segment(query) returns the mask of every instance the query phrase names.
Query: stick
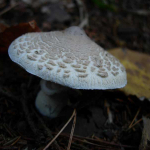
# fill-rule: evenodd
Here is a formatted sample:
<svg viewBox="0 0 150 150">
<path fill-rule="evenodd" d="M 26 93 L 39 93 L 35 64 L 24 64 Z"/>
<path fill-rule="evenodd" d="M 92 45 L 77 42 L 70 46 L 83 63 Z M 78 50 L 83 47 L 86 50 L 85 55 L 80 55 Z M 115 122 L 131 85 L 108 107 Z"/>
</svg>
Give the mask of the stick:
<svg viewBox="0 0 150 150">
<path fill-rule="evenodd" d="M 85 7 L 83 2 L 80 0 L 76 0 L 76 2 L 79 8 L 79 13 L 80 17 L 79 15 L 80 19 L 80 22 L 79 27 L 82 28 L 85 26 L 87 26 L 89 21 L 88 20 L 88 14 Z"/>
<path fill-rule="evenodd" d="M 75 127 L 76 121 L 76 113 L 75 111 L 73 123 L 72 127 L 69 141 L 68 145 L 67 150 L 70 150 L 72 140 Z"/>
<path fill-rule="evenodd" d="M 6 13 L 18 5 L 20 3 L 16 3 L 12 5 L 5 9 L 1 12 L 0 11 L 0 16 Z"/>
<path fill-rule="evenodd" d="M 51 138 L 53 138 L 53 136 L 50 129 L 46 126 L 44 122 L 41 118 L 36 112 L 34 109 L 35 108 L 32 108 L 34 113 L 38 119 L 41 124 L 41 125 L 44 129 L 46 134 Z M 54 143 L 58 150 L 60 150 L 60 148 L 57 142 L 58 141 L 54 141 Z"/>
<path fill-rule="evenodd" d="M 76 114 L 76 110 L 74 109 L 72 116 L 70 118 L 60 131 L 58 133 L 46 146 L 43 150 L 46 150 L 55 140 L 62 132 L 70 122 L 75 115 Z"/>
<path fill-rule="evenodd" d="M 137 117 L 141 109 L 142 108 L 139 108 L 134 118 L 128 128 L 129 130 L 131 128 L 133 123 Z"/>
</svg>

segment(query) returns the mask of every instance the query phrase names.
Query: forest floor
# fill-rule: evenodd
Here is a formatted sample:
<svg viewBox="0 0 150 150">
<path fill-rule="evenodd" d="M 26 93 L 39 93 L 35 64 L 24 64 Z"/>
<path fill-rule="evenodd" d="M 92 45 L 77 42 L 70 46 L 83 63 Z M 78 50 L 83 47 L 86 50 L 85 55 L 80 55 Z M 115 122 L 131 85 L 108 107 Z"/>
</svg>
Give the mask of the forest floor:
<svg viewBox="0 0 150 150">
<path fill-rule="evenodd" d="M 50 147 L 49 149 L 67 149 L 71 130 L 72 124 L 76 125 L 72 141 L 71 150 L 129 150 L 138 150 L 142 137 L 143 124 L 142 117 L 150 115 L 150 103 L 146 97 L 143 101 L 135 95 L 128 95 L 118 90 L 107 90 L 103 91 L 93 90 L 80 90 L 80 95 L 70 94 L 69 97 L 71 106 L 66 106 L 57 118 L 51 119 L 44 117 L 38 113 L 34 105 L 36 96 L 40 88 L 39 86 L 40 78 L 33 76 L 11 61 L 7 53 L 8 43 L 10 44 L 6 36 L 0 37 L 7 42 L 7 46 L 0 42 L 0 149 L 5 150 L 26 149 L 30 150 L 35 149 L 39 150 L 44 148 L 62 128 L 71 116 L 73 114 L 74 122 L 72 120 L 69 124 Z M 22 23 L 27 23 L 33 20 L 35 21 L 38 28 L 42 31 L 62 30 L 70 26 L 75 26 L 82 25 L 88 36 L 98 44 L 107 50 L 117 47 L 131 49 L 146 54 L 150 54 L 150 4 L 149 0 L 141 1 L 143 0 L 135 0 L 131 1 L 125 0 L 120 1 L 118 0 L 110 2 L 109 0 L 104 1 L 94 0 L 81 0 L 39 0 L 35 1 L 31 0 L 24 0 L 20 1 L 14 0 L 2 0 L 0 3 L 0 34 L 4 36 L 3 32 L 7 29 Z M 10 32 L 14 33 L 11 28 Z M 76 110 L 77 114 L 73 113 Z M 150 140 L 149 137 L 146 142 Z"/>
</svg>

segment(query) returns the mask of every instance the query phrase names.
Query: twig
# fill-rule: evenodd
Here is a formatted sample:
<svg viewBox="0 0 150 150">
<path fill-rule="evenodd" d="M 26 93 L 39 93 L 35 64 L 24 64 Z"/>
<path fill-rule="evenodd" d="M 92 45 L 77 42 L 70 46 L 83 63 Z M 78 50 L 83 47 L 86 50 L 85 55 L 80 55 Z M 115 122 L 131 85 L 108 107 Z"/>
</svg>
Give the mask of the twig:
<svg viewBox="0 0 150 150">
<path fill-rule="evenodd" d="M 12 9 L 18 5 L 20 3 L 16 3 L 12 5 L 0 12 L 0 16 L 4 14 Z"/>
<path fill-rule="evenodd" d="M 3 95 L 7 96 L 7 97 L 12 99 L 16 101 L 19 101 L 19 98 L 14 96 L 12 96 L 14 95 L 10 93 L 5 90 L 1 87 L 0 88 L 0 93 Z"/>
<path fill-rule="evenodd" d="M 84 5 L 82 1 L 80 0 L 76 0 L 77 5 L 78 3 L 80 17 L 80 22 L 79 27 L 82 28 L 87 25 L 88 25 L 88 14 Z"/>
<path fill-rule="evenodd" d="M 38 118 L 38 122 L 39 120 L 41 124 L 46 131 L 46 134 L 51 138 L 53 138 L 53 136 L 50 130 L 45 124 L 43 120 L 41 118 L 36 112 L 33 107 L 33 111 L 37 118 Z"/>
<path fill-rule="evenodd" d="M 122 145 L 111 142 L 106 141 L 102 139 L 99 139 L 98 137 L 98 139 L 94 136 L 96 139 L 88 138 L 89 137 L 84 137 L 76 135 L 74 135 L 73 138 L 75 140 L 80 141 L 84 143 L 84 140 L 86 142 L 87 141 L 96 142 L 100 143 L 99 142 L 112 146 L 116 146 L 128 148 L 138 148 L 134 146 Z M 69 135 L 65 133 L 62 133 L 59 135 L 69 137 Z M 83 139 L 83 141 L 80 140 Z"/>
<path fill-rule="evenodd" d="M 80 150 L 82 149 L 83 150 L 90 150 L 90 149 L 80 144 L 74 143 L 71 144 L 74 145 L 74 146 L 79 147 Z"/>
<path fill-rule="evenodd" d="M 9 145 L 13 146 L 16 142 L 17 141 L 18 143 L 18 139 L 22 138 L 21 137 L 20 135 L 20 137 L 16 137 L 10 140 L 4 144 L 4 146 L 8 146 Z"/>
<path fill-rule="evenodd" d="M 14 134 L 11 130 L 7 124 L 3 124 L 3 126 L 9 134 L 11 137 L 15 137 L 17 135 L 14 135 Z"/>
<path fill-rule="evenodd" d="M 0 150 L 13 150 L 17 149 L 18 150 L 18 147 L 14 146 L 2 146 L 1 148 L 0 146 Z"/>
<path fill-rule="evenodd" d="M 88 25 L 88 15 L 85 16 L 85 17 L 79 25 L 80 28 L 84 28 L 84 26 Z"/>
<path fill-rule="evenodd" d="M 140 16 L 149 16 L 150 15 L 150 11 L 148 10 L 149 11 L 145 10 L 123 10 L 128 13 L 132 13 Z"/>
<path fill-rule="evenodd" d="M 72 140 L 75 127 L 76 121 L 76 113 L 75 111 L 73 123 L 72 127 L 69 141 L 68 145 L 67 150 L 70 150 Z"/>
<path fill-rule="evenodd" d="M 133 124 L 130 128 L 132 128 L 137 124 L 143 120 L 143 118 L 140 119 Z M 148 117 L 150 114 L 149 114 L 144 117 Z"/>
<path fill-rule="evenodd" d="M 38 119 L 38 122 L 39 120 L 42 126 L 45 130 L 47 132 L 45 132 L 49 137 L 53 139 L 54 138 L 51 131 L 50 130 L 45 124 L 43 120 L 41 118 L 36 112 L 33 108 L 34 115 L 35 114 Z M 54 141 L 54 143 L 58 150 L 59 149 L 60 150 L 60 148 L 57 142 L 58 141 Z"/>
<path fill-rule="evenodd" d="M 25 97 L 26 94 L 24 92 L 23 96 L 22 100 L 21 100 L 23 108 L 27 121 L 29 124 L 31 128 L 35 135 L 37 133 L 37 129 L 36 131 L 35 126 L 30 115 L 29 109 L 27 108 L 26 101 L 27 99 Z"/>
<path fill-rule="evenodd" d="M 46 150 L 55 140 L 62 132 L 70 122 L 75 115 L 76 114 L 76 110 L 74 110 L 72 115 L 65 125 L 63 127 L 58 133 L 46 146 L 43 150 Z"/>
<path fill-rule="evenodd" d="M 27 99 L 28 99 L 26 95 L 27 95 L 26 90 L 26 85 L 23 85 L 22 88 L 22 96 L 23 94 L 21 101 L 24 113 L 25 113 L 26 119 L 31 129 L 36 136 L 36 137 L 40 138 L 38 137 L 42 138 L 43 136 L 44 135 L 40 132 L 38 132 L 38 128 L 37 130 L 35 123 L 34 124 L 33 120 L 31 116 L 31 112 L 29 112 L 29 110 L 27 106 Z"/>
<path fill-rule="evenodd" d="M 20 137 L 16 137 L 18 138 L 11 144 L 12 146 L 16 144 L 21 138 L 21 136 L 18 136 Z"/>
<path fill-rule="evenodd" d="M 128 128 L 129 130 L 131 128 L 133 123 L 137 117 L 141 109 L 142 108 L 139 108 L 134 118 Z"/>
<path fill-rule="evenodd" d="M 102 145 L 93 143 L 83 139 L 83 140 L 76 138 L 73 139 L 81 142 L 84 143 L 94 146 L 96 146 L 102 148 L 106 148 L 111 149 L 111 145 Z M 112 149 L 115 150 L 115 148 Z M 118 148 L 116 149 L 118 150 Z"/>
<path fill-rule="evenodd" d="M 111 112 L 109 103 L 108 103 L 106 99 L 104 105 L 107 109 L 107 113 L 108 117 L 107 123 L 111 124 L 112 122 L 113 124 L 113 117 L 112 112 Z"/>
</svg>

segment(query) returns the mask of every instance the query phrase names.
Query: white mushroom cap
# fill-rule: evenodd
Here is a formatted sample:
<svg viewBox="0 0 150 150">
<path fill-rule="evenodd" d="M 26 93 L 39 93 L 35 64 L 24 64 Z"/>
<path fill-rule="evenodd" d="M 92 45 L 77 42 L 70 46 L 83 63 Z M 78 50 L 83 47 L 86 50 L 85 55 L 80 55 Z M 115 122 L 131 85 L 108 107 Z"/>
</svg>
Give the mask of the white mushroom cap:
<svg viewBox="0 0 150 150">
<path fill-rule="evenodd" d="M 111 89 L 120 88 L 125 86 L 127 82 L 125 69 L 121 63 L 113 56 L 107 52 L 101 47 L 91 40 L 90 39 L 83 30 L 78 27 L 71 27 L 63 31 L 57 31 L 41 33 L 28 33 L 20 37 L 13 41 L 9 48 L 8 52 L 11 59 L 15 62 L 23 67 L 27 71 L 30 73 L 40 77 L 45 80 L 55 82 L 62 85 L 77 89 Z"/>
</svg>

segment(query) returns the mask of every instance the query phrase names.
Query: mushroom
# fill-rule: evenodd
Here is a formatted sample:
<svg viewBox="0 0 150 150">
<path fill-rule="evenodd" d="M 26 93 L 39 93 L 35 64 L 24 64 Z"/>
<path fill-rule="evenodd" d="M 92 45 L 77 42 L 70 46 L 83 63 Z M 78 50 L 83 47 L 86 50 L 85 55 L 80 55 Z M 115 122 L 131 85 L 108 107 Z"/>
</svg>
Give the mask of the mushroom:
<svg viewBox="0 0 150 150">
<path fill-rule="evenodd" d="M 35 102 L 36 106 L 42 114 L 50 117 L 51 118 L 56 117 L 59 113 L 64 104 L 56 98 L 53 97 L 54 95 L 62 93 L 68 89 L 67 87 L 74 89 L 112 89 L 121 88 L 125 86 L 127 82 L 126 76 L 126 72 L 124 66 L 116 58 L 106 51 L 101 47 L 91 40 L 81 28 L 73 26 L 61 31 L 57 31 L 37 33 L 28 33 L 19 37 L 11 43 L 8 52 L 10 57 L 13 61 L 21 66 L 28 72 L 41 78 L 41 90 L 38 94 Z M 64 99 L 59 96 L 61 100 Z M 60 106 L 58 109 L 58 104 Z"/>
<path fill-rule="evenodd" d="M 68 98 L 66 92 L 67 90 L 68 92 L 68 88 L 55 83 L 44 80 L 41 80 L 40 85 L 41 85 L 41 89 L 36 98 L 35 105 L 36 107 L 42 115 L 47 116 L 51 118 L 53 118 L 57 117 L 61 110 L 67 103 Z"/>
</svg>

